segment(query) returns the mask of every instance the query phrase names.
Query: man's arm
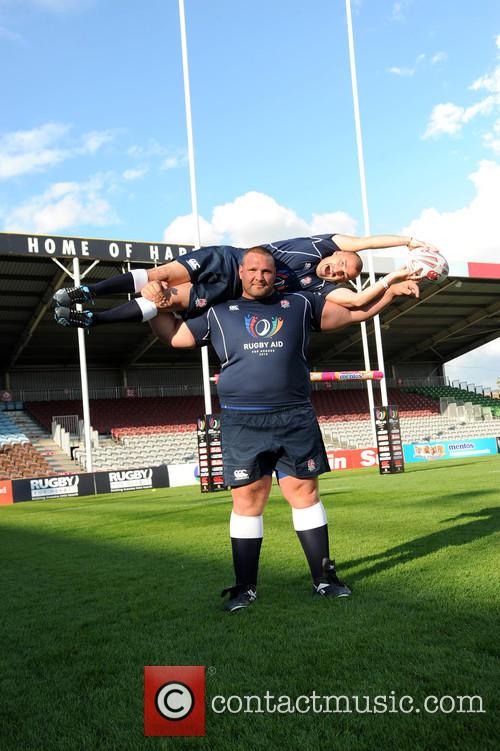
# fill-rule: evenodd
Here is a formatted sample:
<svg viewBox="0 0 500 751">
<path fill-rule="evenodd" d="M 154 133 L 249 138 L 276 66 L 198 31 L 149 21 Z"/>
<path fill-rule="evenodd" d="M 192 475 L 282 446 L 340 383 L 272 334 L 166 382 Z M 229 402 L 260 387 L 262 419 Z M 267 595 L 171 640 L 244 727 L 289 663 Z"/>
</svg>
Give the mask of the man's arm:
<svg viewBox="0 0 500 751">
<path fill-rule="evenodd" d="M 360 292 L 355 292 L 354 290 L 343 287 L 339 287 L 328 293 L 325 297 L 326 300 L 336 303 L 350 309 L 360 307 L 367 304 L 381 296 L 391 285 L 402 281 L 413 280 L 417 280 L 417 275 L 413 272 L 409 271 L 407 267 L 402 267 L 401 269 L 391 272 Z"/>
<path fill-rule="evenodd" d="M 351 309 L 346 308 L 328 300 L 326 301 L 322 312 L 321 321 L 321 331 L 326 332 L 333 331 L 357 323 L 367 320 L 373 317 L 390 304 L 395 297 L 405 295 L 419 298 L 419 289 L 417 284 L 412 281 L 406 281 L 392 286 L 375 300 L 365 305 Z"/>
<path fill-rule="evenodd" d="M 387 235 L 377 235 L 362 237 L 352 236 L 341 234 L 336 234 L 332 236 L 332 241 L 338 246 L 340 250 L 350 252 L 357 252 L 370 249 L 378 249 L 402 246 L 406 246 L 411 250 L 420 247 L 432 247 L 428 243 L 409 236 Z"/>
<path fill-rule="evenodd" d="M 194 337 L 187 325 L 181 320 L 176 318 L 170 314 L 162 314 L 149 321 L 151 327 L 156 336 L 173 348 L 192 348 L 196 347 L 196 342 Z"/>
</svg>

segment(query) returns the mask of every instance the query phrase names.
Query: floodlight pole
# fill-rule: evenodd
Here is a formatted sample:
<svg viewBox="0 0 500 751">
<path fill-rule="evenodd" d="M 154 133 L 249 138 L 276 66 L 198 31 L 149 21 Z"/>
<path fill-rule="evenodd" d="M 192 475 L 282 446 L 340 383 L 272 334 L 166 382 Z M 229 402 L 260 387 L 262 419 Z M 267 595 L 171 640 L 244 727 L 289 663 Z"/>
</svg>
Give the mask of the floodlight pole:
<svg viewBox="0 0 500 751">
<path fill-rule="evenodd" d="M 184 0 L 179 0 L 179 11 L 182 57 L 185 103 L 188 146 L 188 155 L 192 209 L 193 219 L 195 223 L 197 249 L 201 246 L 201 240 L 198 211 L 196 181 L 194 148 L 190 92 L 188 57 L 185 16 Z M 211 414 L 212 410 L 212 403 L 211 396 L 208 351 L 208 347 L 203 347 L 201 352 L 205 411 L 206 414 Z"/>
<path fill-rule="evenodd" d="M 85 341 L 85 331 L 79 327 L 77 331 L 79 352 L 80 372 L 82 391 L 83 419 L 84 421 L 84 439 L 86 463 L 85 467 L 87 472 L 93 472 L 90 413 L 87 368 Z M 75 287 L 79 287 L 81 282 L 80 275 L 80 268 L 78 256 L 73 259 L 73 279 Z M 77 309 L 82 310 L 82 306 L 78 304 Z"/>
<path fill-rule="evenodd" d="M 355 54 L 352 23 L 351 4 L 350 0 L 346 0 L 346 11 L 351 78 L 355 125 L 361 193 L 365 235 L 371 235 L 370 228 L 367 197 L 366 183 L 361 125 L 359 106 Z M 378 369 L 385 373 L 383 350 L 379 314 L 373 318 L 376 346 Z M 361 324 L 362 330 L 363 349 L 366 369 L 370 370 L 369 352 L 365 324 Z M 375 435 L 375 428 L 373 410 L 373 389 L 371 381 L 367 383 L 370 407 L 370 417 L 372 424 L 372 429 Z M 372 254 L 368 252 L 368 265 L 370 285 L 376 282 Z M 382 405 L 388 405 L 387 383 L 385 377 L 380 382 Z M 361 284 L 358 276 L 356 289 L 361 290 Z"/>
</svg>

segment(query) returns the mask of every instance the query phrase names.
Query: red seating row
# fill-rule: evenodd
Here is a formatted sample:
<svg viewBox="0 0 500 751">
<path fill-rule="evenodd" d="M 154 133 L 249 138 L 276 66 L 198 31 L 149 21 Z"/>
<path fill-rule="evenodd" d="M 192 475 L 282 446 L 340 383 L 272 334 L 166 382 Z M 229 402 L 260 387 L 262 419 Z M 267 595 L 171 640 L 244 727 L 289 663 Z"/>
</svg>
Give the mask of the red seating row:
<svg viewBox="0 0 500 751">
<path fill-rule="evenodd" d="M 31 444 L 21 444 L 23 445 L 3 446 L 0 452 L 0 479 L 14 479 L 36 477 L 55 474 L 50 466 Z"/>
<path fill-rule="evenodd" d="M 168 430 L 194 430 L 197 416 L 204 413 L 203 397 L 150 397 L 146 398 L 103 399 L 90 400 L 90 417 L 92 426 L 100 433 L 109 433 L 115 428 L 154 426 L 168 426 Z M 25 408 L 45 427 L 50 431 L 52 416 L 76 414 L 83 419 L 82 405 L 80 401 L 67 401 L 25 403 Z M 218 403 L 215 399 L 214 412 L 219 409 Z"/>
<path fill-rule="evenodd" d="M 196 418 L 204 413 L 204 403 L 201 395 L 190 397 L 159 397 L 91 400 L 90 406 L 91 425 L 101 433 L 111 433 L 117 437 L 139 433 L 183 432 L 194 430 L 196 425 Z M 368 397 L 365 389 L 313 391 L 313 404 L 320 421 L 361 420 L 368 418 Z M 398 404 L 401 416 L 412 416 L 423 417 L 439 413 L 438 402 L 424 396 L 406 393 L 395 389 L 389 391 L 389 403 Z M 24 407 L 43 425 L 50 431 L 52 417 L 57 415 L 72 414 L 83 416 L 81 401 L 27 402 Z M 218 400 L 214 399 L 213 412 L 219 411 Z M 376 400 L 380 392 L 375 389 Z"/>
</svg>

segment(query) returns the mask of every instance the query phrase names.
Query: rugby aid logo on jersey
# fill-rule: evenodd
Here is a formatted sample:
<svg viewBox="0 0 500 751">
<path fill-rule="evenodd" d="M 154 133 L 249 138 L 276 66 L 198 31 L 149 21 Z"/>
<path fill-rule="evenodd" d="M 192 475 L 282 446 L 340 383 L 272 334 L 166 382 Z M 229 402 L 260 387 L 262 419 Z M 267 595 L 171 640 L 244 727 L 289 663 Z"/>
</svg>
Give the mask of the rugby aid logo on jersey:
<svg viewBox="0 0 500 751">
<path fill-rule="evenodd" d="M 255 338 L 269 338 L 274 336 L 279 332 L 282 327 L 284 322 L 281 317 L 273 316 L 270 320 L 254 314 L 249 314 L 245 316 L 245 325 L 248 332 Z"/>
</svg>

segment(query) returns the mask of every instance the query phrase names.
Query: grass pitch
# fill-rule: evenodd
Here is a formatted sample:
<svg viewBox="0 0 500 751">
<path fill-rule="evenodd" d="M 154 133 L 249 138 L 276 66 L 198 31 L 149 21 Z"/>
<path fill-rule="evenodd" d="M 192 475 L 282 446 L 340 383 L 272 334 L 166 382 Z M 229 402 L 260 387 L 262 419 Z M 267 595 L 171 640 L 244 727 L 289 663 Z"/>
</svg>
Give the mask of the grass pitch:
<svg viewBox="0 0 500 751">
<path fill-rule="evenodd" d="M 498 709 L 498 637 L 495 551 L 500 519 L 500 457 L 409 466 L 403 476 L 380 477 L 375 470 L 332 473 L 320 481 L 340 576 L 353 586 L 353 598 L 335 601 L 313 597 L 305 560 L 292 527 L 290 510 L 275 488 L 266 512 L 258 600 L 249 610 L 230 615 L 222 612 L 219 591 L 232 580 L 228 534 L 229 493 L 202 496 L 196 487 L 18 504 L 0 508 L 0 541 L 2 643 L 0 748 L 4 751 L 130 750 L 180 748 L 235 750 L 281 748 L 362 751 L 498 748 L 494 714 Z M 143 665 L 207 665 L 207 697 L 272 693 L 276 696 L 339 695 L 365 697 L 410 695 L 420 709 L 426 696 L 482 696 L 484 713 L 437 713 L 241 714 L 214 714 L 208 707 L 206 738 L 144 738 L 143 733 Z"/>
</svg>

